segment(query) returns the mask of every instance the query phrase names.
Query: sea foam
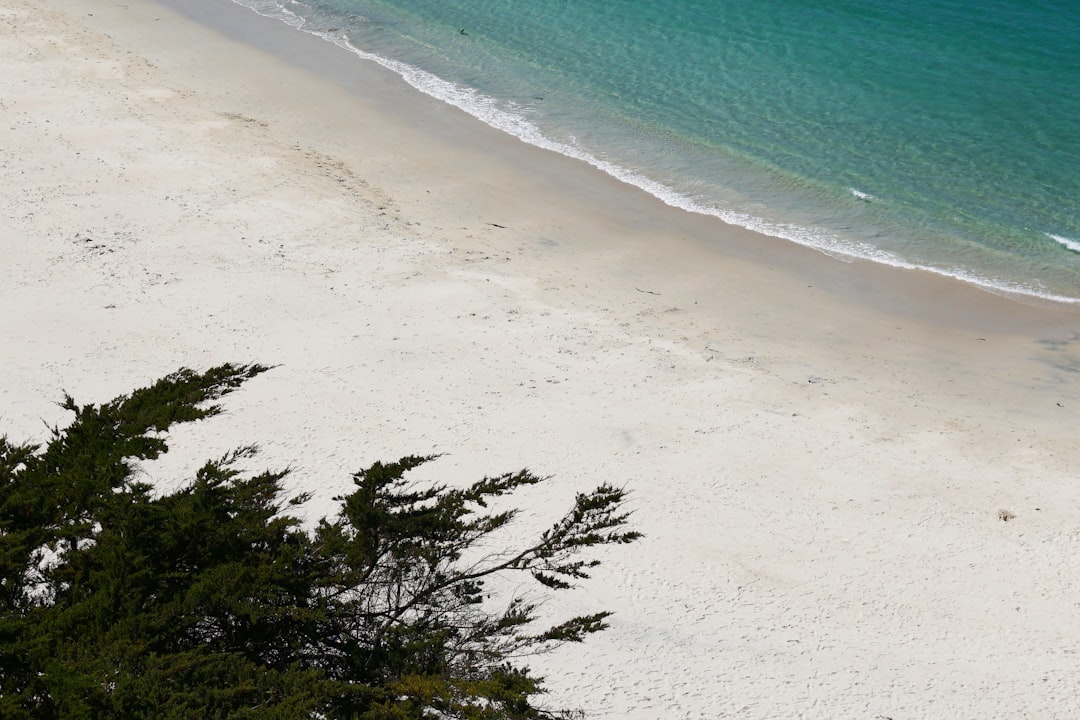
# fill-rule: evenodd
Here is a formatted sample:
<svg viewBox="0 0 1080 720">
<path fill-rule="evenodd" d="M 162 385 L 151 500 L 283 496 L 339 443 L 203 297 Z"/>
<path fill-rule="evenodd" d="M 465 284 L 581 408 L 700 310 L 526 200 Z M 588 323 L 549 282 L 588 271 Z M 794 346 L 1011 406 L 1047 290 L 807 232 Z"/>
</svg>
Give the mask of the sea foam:
<svg viewBox="0 0 1080 720">
<path fill-rule="evenodd" d="M 870 261 L 901 269 L 927 272 L 975 285 L 993 293 L 1026 296 L 1066 304 L 1080 304 L 1080 299 L 1048 292 L 1041 288 L 1000 278 L 984 276 L 961 267 L 939 267 L 910 261 L 870 243 L 843 239 L 827 230 L 771 220 L 735 210 L 706 206 L 669 186 L 602 158 L 580 147 L 552 139 L 524 115 L 524 108 L 511 101 L 502 102 L 475 89 L 457 84 L 410 64 L 366 51 L 354 45 L 345 33 L 307 29 L 304 17 L 289 10 L 274 0 L 231 0 L 263 16 L 278 20 L 348 51 L 363 60 L 373 62 L 395 73 L 415 89 L 461 110 L 488 125 L 537 147 L 579 160 L 627 184 L 643 190 L 670 206 L 689 212 L 715 217 L 726 223 L 811 248 L 845 262 Z M 1059 236 L 1049 235 L 1069 249 L 1080 253 L 1080 243 Z M 873 202 L 875 196 L 850 186 L 851 195 L 862 201 Z M 303 6 L 296 0 L 287 0 L 293 4 Z"/>
<path fill-rule="evenodd" d="M 1080 241 L 1049 233 L 1046 233 L 1047 236 L 1067 249 L 1073 252 L 1080 253 Z"/>
</svg>

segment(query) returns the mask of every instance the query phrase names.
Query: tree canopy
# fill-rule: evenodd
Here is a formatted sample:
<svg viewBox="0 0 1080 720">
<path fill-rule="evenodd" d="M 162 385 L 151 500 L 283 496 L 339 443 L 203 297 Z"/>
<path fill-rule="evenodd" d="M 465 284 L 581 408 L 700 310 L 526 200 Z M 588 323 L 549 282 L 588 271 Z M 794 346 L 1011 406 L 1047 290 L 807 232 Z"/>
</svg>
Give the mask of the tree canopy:
<svg viewBox="0 0 1080 720">
<path fill-rule="evenodd" d="M 286 470 L 249 474 L 238 469 L 256 450 L 246 446 L 203 465 L 182 489 L 164 494 L 140 479 L 138 463 L 167 452 L 165 433 L 174 424 L 210 418 L 222 410 L 215 402 L 267 368 L 257 365 L 225 365 L 200 373 L 184 369 L 101 406 L 62 402 L 75 419 L 41 446 L 15 444 L 0 436 L 0 718 L 150 718 L 535 719 L 564 716 L 538 703 L 544 683 L 521 660 L 606 628 L 606 611 L 545 624 L 532 594 L 507 598 L 496 608 L 485 596 L 494 577 L 519 574 L 533 578 L 543 592 L 563 590 L 589 577 L 597 546 L 631 542 L 640 535 L 628 529 L 624 490 L 608 485 L 577 496 L 570 510 L 532 541 L 498 553 L 481 553 L 515 518 L 517 510 L 490 511 L 488 502 L 544 480 L 524 470 L 483 479 L 463 488 L 412 482 L 408 472 L 434 458 L 420 455 L 373 465 L 353 475 L 353 491 L 338 498 L 340 513 L 307 527 L 288 511 L 308 497 L 285 498 Z"/>
</svg>

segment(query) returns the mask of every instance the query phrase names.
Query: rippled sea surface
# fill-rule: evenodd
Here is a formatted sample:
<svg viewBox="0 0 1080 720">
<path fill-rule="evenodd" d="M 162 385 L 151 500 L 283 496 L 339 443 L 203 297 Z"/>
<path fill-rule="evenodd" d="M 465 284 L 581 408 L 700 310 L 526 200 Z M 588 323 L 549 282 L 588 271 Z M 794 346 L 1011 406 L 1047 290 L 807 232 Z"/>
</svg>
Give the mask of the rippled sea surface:
<svg viewBox="0 0 1080 720">
<path fill-rule="evenodd" d="M 689 211 L 706 213 L 838 255 L 933 270 L 993 288 L 1065 300 L 1080 301 L 1080 3 L 1075 0 L 910 0 L 831 0 L 809 3 L 792 0 L 330 0 L 232 0 L 354 50 L 359 62 L 374 60 L 394 69 L 413 85 L 529 142 L 584 160 Z"/>
</svg>

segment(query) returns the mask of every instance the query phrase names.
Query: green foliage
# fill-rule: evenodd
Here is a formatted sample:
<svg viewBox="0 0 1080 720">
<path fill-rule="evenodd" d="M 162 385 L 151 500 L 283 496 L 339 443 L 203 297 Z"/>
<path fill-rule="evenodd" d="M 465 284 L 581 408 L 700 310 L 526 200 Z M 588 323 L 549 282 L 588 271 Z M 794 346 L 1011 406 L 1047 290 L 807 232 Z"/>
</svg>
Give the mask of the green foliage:
<svg viewBox="0 0 1080 720">
<path fill-rule="evenodd" d="M 221 410 L 214 402 L 266 367 L 225 365 L 200 374 L 185 369 L 102 406 L 77 406 L 69 396 L 62 405 L 76 416 L 67 429 L 54 429 L 46 447 L 15 445 L 0 437 L 0 718 L 151 718 L 534 719 L 563 716 L 534 704 L 544 684 L 515 661 L 605 629 L 607 613 L 576 617 L 539 629 L 538 605 L 522 597 L 510 598 L 498 612 L 485 602 L 487 580 L 515 573 L 533 577 L 543 589 L 562 590 L 585 578 L 598 561 L 581 554 L 596 546 L 634 541 L 639 533 L 627 530 L 623 491 L 607 485 L 577 497 L 571 510 L 525 547 L 480 557 L 478 550 L 502 538 L 518 511 L 487 512 L 488 502 L 543 480 L 525 471 L 483 479 L 464 489 L 414 484 L 407 473 L 434 458 L 414 456 L 375 465 L 354 475 L 354 489 L 342 497 L 340 514 L 308 530 L 285 511 L 307 497 L 283 500 L 286 471 L 243 475 L 236 467 L 255 453 L 249 446 L 206 464 L 176 493 L 159 494 L 137 478 L 137 463 L 168 451 L 162 434 L 175 423 L 207 419 Z"/>
</svg>

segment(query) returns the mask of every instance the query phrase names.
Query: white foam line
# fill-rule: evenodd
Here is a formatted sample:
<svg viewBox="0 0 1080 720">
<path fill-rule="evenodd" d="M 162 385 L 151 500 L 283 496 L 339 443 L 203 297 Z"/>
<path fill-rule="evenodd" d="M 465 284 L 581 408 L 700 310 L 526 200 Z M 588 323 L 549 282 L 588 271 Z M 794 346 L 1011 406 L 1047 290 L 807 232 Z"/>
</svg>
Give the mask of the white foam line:
<svg viewBox="0 0 1080 720">
<path fill-rule="evenodd" d="M 1067 249 L 1073 252 L 1080 253 L 1080 241 L 1049 233 L 1044 233 L 1049 237 Z"/>
<path fill-rule="evenodd" d="M 255 1 L 231 0 L 236 4 L 243 6 L 262 16 L 280 21 L 301 31 L 306 23 L 306 19 L 302 16 L 289 10 L 283 5 L 273 0 L 263 2 Z M 317 35 L 319 33 L 308 33 Z"/>
<path fill-rule="evenodd" d="M 500 109 L 495 99 L 471 88 L 463 87 L 403 62 L 387 58 L 362 50 L 351 43 L 348 37 L 304 29 L 304 19 L 273 1 L 274 11 L 263 10 L 265 3 L 251 4 L 251 0 L 231 0 L 261 15 L 278 20 L 347 50 L 362 59 L 374 62 L 398 75 L 413 88 L 463 111 L 490 126 L 503 131 L 531 145 L 580 160 L 623 182 L 651 194 L 670 206 L 689 212 L 715 217 L 727 223 L 814 249 L 845 262 L 860 260 L 875 262 L 901 269 L 927 272 L 969 283 L 994 293 L 1027 296 L 1064 304 L 1080 304 L 1080 297 L 1062 296 L 1011 281 L 984 277 L 961 268 L 942 268 L 910 262 L 870 244 L 845 241 L 823 230 L 767 220 L 741 212 L 704 206 L 670 187 L 603 159 L 579 148 L 550 139 L 533 123 L 521 115 Z M 849 187 L 855 198 L 873 201 L 874 196 Z M 1080 252 L 1080 242 L 1065 246 Z M 1060 242 L 1073 243 L 1067 239 L 1051 236 Z"/>
</svg>

